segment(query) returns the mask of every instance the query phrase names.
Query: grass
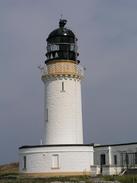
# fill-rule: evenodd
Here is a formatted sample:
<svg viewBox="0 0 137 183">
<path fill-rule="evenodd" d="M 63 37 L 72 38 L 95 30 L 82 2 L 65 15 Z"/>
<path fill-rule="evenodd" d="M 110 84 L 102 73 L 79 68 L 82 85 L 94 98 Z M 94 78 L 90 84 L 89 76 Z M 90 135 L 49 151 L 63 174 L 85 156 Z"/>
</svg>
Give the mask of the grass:
<svg viewBox="0 0 137 183">
<path fill-rule="evenodd" d="M 116 180 L 120 182 L 121 183 L 137 183 L 137 175 L 126 175 L 122 176 L 104 176 L 103 179 L 107 181 L 112 181 Z"/>
<path fill-rule="evenodd" d="M 49 177 L 43 178 L 45 177 L 38 178 L 30 177 L 23 175 L 24 176 L 20 175 L 19 175 L 18 171 L 19 167 L 18 163 L 10 163 L 12 164 L 2 165 L 0 167 L 0 183 L 48 183 L 52 182 L 52 183 L 56 181 L 65 182 L 79 183 L 77 182 L 86 183 L 92 183 L 89 176 L 81 176 L 73 177 L 75 176 L 69 177 L 71 176 L 67 177 L 66 176 L 54 177 Z"/>
<path fill-rule="evenodd" d="M 65 182 L 70 183 L 68 182 L 75 183 L 80 183 L 78 182 L 85 183 L 91 183 L 93 182 L 89 180 L 89 177 L 82 177 L 84 176 L 80 177 L 57 177 L 41 178 L 37 178 L 27 177 L 23 177 L 17 176 L 17 177 L 13 175 L 13 177 L 10 173 L 10 175 L 3 177 L 0 178 L 0 183 L 44 183 L 63 182 L 61 183 Z"/>
<path fill-rule="evenodd" d="M 91 177 L 89 176 L 74 176 L 68 177 L 64 176 L 54 177 L 49 177 L 43 178 L 45 177 L 37 178 L 19 175 L 18 170 L 19 166 L 18 163 L 10 163 L 12 164 L 2 165 L 0 167 L 0 183 L 52 183 L 50 182 L 54 183 L 56 181 L 60 182 L 64 182 L 69 183 L 69 182 L 74 183 L 92 183 Z M 116 180 L 120 182 L 121 183 L 137 183 L 137 175 L 127 175 L 123 176 L 108 176 L 100 177 L 102 180 L 102 178 L 106 181 L 112 181 Z"/>
<path fill-rule="evenodd" d="M 0 177 L 2 174 L 9 173 L 18 173 L 19 165 L 18 163 L 10 163 L 12 164 L 0 165 Z"/>
</svg>

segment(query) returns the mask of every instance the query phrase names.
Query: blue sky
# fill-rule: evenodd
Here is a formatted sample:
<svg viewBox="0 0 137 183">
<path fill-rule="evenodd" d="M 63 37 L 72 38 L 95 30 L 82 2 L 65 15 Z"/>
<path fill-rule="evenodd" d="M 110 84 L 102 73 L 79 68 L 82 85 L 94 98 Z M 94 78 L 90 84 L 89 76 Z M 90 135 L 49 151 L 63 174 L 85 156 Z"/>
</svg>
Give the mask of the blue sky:
<svg viewBox="0 0 137 183">
<path fill-rule="evenodd" d="M 27 144 L 39 144 L 42 134 L 43 123 L 44 89 L 43 84 L 40 78 L 41 74 L 37 67 L 43 64 L 45 59 L 46 45 L 46 39 L 49 33 L 54 29 L 58 27 L 58 23 L 61 14 L 68 20 L 67 27 L 71 29 L 77 35 L 79 48 L 81 65 L 87 68 L 84 81 L 82 83 L 83 120 L 84 126 L 84 138 L 85 143 L 98 143 L 102 144 L 132 142 L 137 141 L 137 132 L 136 134 L 137 125 L 137 55 L 137 0 L 74 0 L 55 0 L 0 0 L 0 147 L 0 164 L 18 160 L 18 147 Z"/>
</svg>

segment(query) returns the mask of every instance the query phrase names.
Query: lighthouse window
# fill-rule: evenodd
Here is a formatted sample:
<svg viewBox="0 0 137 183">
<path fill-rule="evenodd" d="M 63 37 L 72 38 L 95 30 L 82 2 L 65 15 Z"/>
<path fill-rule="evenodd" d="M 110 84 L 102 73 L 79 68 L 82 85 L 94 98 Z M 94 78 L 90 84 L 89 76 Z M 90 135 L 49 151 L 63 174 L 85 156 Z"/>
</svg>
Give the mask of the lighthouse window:
<svg viewBox="0 0 137 183">
<path fill-rule="evenodd" d="M 58 51 L 59 49 L 59 45 L 53 44 L 48 44 L 47 49 L 48 52 L 54 51 Z"/>
<path fill-rule="evenodd" d="M 26 156 L 24 156 L 23 159 L 23 170 L 26 170 Z"/>
<path fill-rule="evenodd" d="M 64 82 L 62 82 L 62 88 L 61 92 L 65 92 L 64 87 Z"/>
<path fill-rule="evenodd" d="M 59 155 L 57 154 L 53 154 L 52 157 L 52 168 L 54 169 L 58 169 L 59 167 Z"/>
<path fill-rule="evenodd" d="M 70 49 L 70 51 L 75 51 L 75 45 L 73 44 L 71 44 Z"/>
<path fill-rule="evenodd" d="M 45 119 L 47 123 L 48 121 L 48 109 L 46 109 L 46 117 L 45 115 L 46 119 Z"/>
</svg>

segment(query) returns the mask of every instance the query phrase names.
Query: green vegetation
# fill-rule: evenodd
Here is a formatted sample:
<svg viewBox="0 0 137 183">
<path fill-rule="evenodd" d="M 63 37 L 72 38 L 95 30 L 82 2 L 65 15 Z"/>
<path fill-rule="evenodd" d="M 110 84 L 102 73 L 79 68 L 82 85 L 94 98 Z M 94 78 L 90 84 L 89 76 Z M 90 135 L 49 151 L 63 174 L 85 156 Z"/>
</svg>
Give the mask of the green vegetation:
<svg viewBox="0 0 137 183">
<path fill-rule="evenodd" d="M 90 176 L 81 176 L 73 177 L 75 176 L 69 177 L 71 176 L 67 177 L 63 176 L 57 177 L 49 177 L 43 178 L 45 177 L 38 178 L 30 177 L 23 175 L 19 175 L 18 170 L 18 163 L 13 163 L 11 164 L 5 165 L 1 165 L 0 168 L 0 183 L 51 183 L 51 182 L 53 183 L 57 181 L 59 182 L 74 183 L 92 183 L 92 180 Z M 100 179 L 104 179 L 106 181 L 116 181 L 116 180 L 120 182 L 121 183 L 137 183 L 137 175 L 127 175 L 123 176 L 108 176 L 100 177 Z"/>
<path fill-rule="evenodd" d="M 122 176 L 104 176 L 103 179 L 107 181 L 116 181 L 116 180 L 120 182 L 121 183 L 137 183 L 137 175 L 126 175 Z"/>
<path fill-rule="evenodd" d="M 17 163 L 10 163 L 12 164 L 0 165 L 0 176 L 7 173 L 17 174 L 18 172 L 19 164 Z"/>
<path fill-rule="evenodd" d="M 11 174 L 7 174 L 1 177 L 0 178 L 0 183 L 51 183 L 51 182 L 53 183 L 57 181 L 64 183 L 62 182 L 80 183 L 78 182 L 85 183 L 92 183 L 92 182 L 89 177 L 82 176 L 80 177 L 54 177 L 40 178 L 24 177 L 20 176 Z"/>
<path fill-rule="evenodd" d="M 92 183 L 89 176 L 88 176 L 68 177 L 63 176 L 61 177 L 49 177 L 43 178 L 45 177 L 38 178 L 30 177 L 23 175 L 19 175 L 18 170 L 18 163 L 13 163 L 11 164 L 5 165 L 1 165 L 0 168 L 0 183 L 48 183 L 58 181 L 62 182 L 66 182 L 79 183 L 81 180 L 81 183 Z"/>
</svg>

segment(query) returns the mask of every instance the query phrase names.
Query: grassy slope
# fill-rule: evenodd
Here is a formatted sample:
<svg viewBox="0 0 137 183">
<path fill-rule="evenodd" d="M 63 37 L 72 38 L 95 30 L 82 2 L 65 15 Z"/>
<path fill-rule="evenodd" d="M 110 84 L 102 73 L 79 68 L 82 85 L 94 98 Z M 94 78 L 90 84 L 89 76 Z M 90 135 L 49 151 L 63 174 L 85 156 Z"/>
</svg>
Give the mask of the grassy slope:
<svg viewBox="0 0 137 183">
<path fill-rule="evenodd" d="M 120 182 L 121 183 L 137 183 L 137 175 L 126 175 L 122 176 L 104 176 L 103 179 L 109 181 L 116 181 L 116 180 Z"/>
<path fill-rule="evenodd" d="M 18 174 L 18 172 L 19 164 L 17 163 L 10 163 L 12 164 L 0 165 L 0 176 L 6 174 L 11 174 L 9 173 L 14 174 Z"/>
<path fill-rule="evenodd" d="M 69 181 L 75 183 L 73 182 L 78 182 L 82 181 L 86 183 L 91 183 L 91 178 L 89 177 L 61 177 L 43 178 L 33 178 L 22 176 L 19 175 L 18 171 L 19 167 L 18 163 L 10 163 L 12 164 L 0 165 L 0 183 L 42 183 L 58 181 L 64 182 Z M 103 178 L 106 180 L 118 180 L 122 183 L 137 183 L 137 175 L 131 175 L 129 176 L 117 176 L 111 177 L 113 176 L 107 176 Z"/>
<path fill-rule="evenodd" d="M 89 177 L 82 177 L 84 176 L 78 177 L 53 177 L 41 178 L 35 177 L 35 178 L 19 175 L 18 171 L 19 167 L 18 163 L 10 163 L 12 164 L 0 165 L 0 183 L 44 183 L 48 182 L 48 183 L 56 181 L 66 182 L 67 181 L 74 182 L 72 183 L 77 182 L 84 181 L 85 183 L 87 182 L 91 183 L 91 181 L 89 181 Z"/>
</svg>

